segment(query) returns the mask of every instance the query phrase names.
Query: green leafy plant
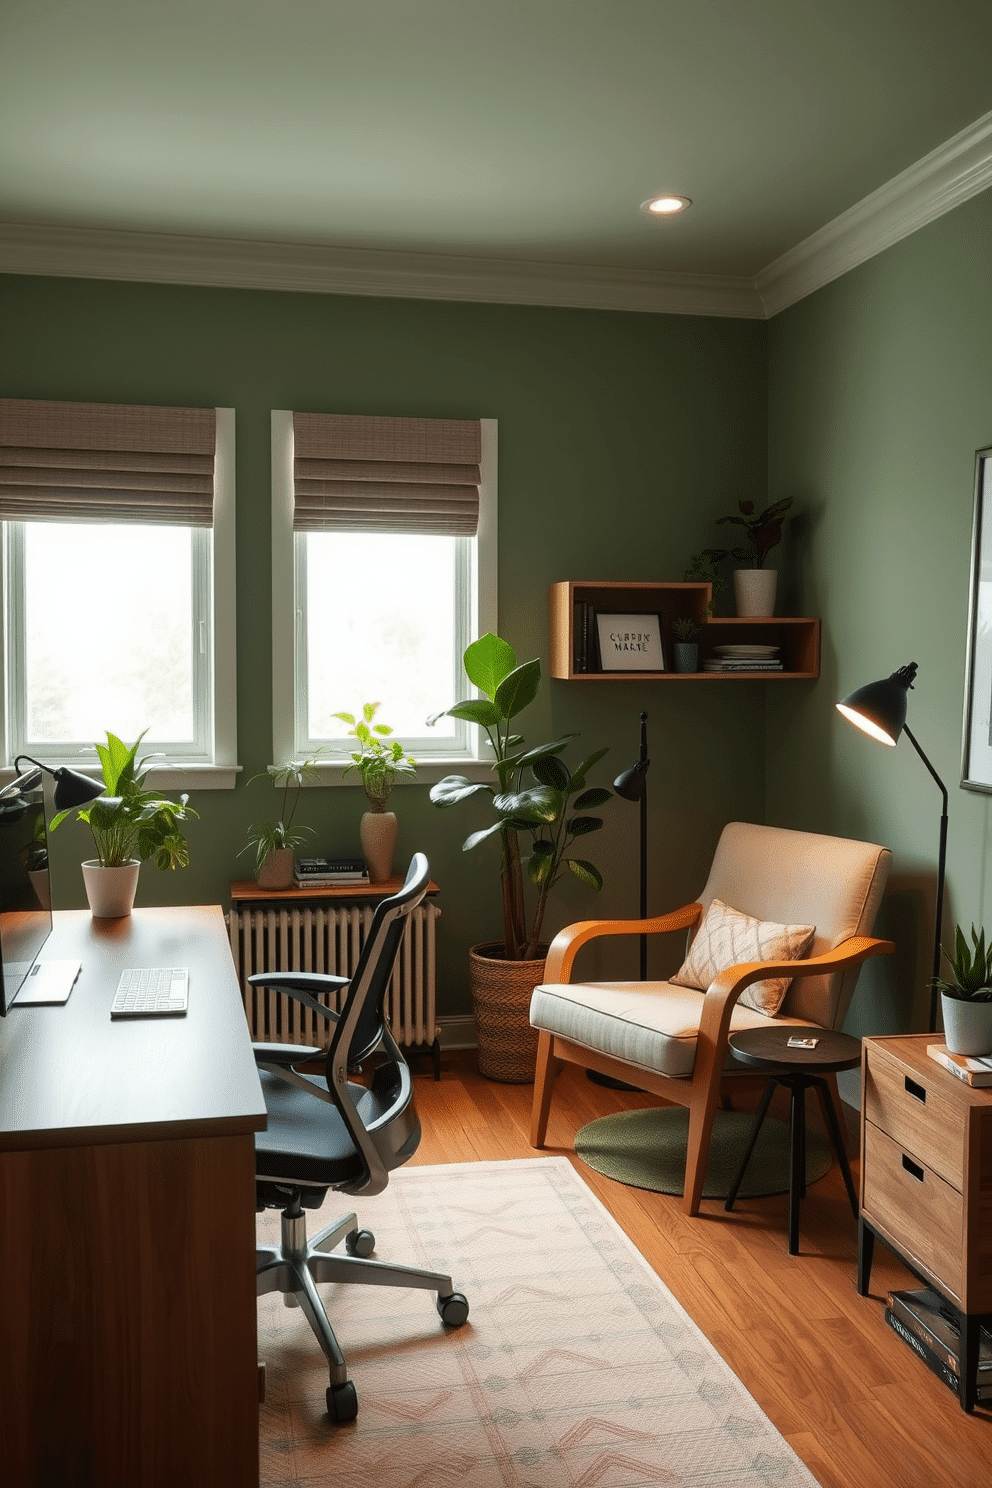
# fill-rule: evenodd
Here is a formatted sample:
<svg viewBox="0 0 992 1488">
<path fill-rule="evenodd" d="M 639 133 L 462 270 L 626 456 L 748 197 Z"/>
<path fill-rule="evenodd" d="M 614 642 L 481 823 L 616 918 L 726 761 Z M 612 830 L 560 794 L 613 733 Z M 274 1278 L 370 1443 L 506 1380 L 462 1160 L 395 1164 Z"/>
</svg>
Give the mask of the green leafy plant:
<svg viewBox="0 0 992 1488">
<path fill-rule="evenodd" d="M 772 504 L 759 513 L 755 514 L 755 502 L 748 500 L 738 502 L 739 514 L 727 516 L 717 519 L 717 525 L 729 524 L 743 527 L 746 541 L 728 552 L 742 564 L 761 569 L 769 552 L 780 542 L 782 535 L 782 518 L 793 504 L 793 497 L 786 497 Z"/>
<path fill-rule="evenodd" d="M 383 812 L 397 774 L 412 775 L 416 774 L 416 761 L 406 753 L 398 740 L 387 741 L 392 732 L 391 726 L 373 721 L 380 703 L 364 703 L 361 717 L 357 719 L 350 713 L 338 712 L 333 716 L 351 725 L 350 736 L 358 739 L 358 749 L 349 752 L 352 763 L 342 772 L 346 775 L 353 769 L 358 770 L 365 793 L 374 812 Z"/>
<path fill-rule="evenodd" d="M 256 855 L 256 872 L 260 870 L 266 859 L 273 852 L 287 848 L 295 851 L 304 846 L 313 829 L 308 826 L 292 826 L 304 784 L 319 782 L 316 766 L 321 750 L 310 756 L 271 766 L 251 777 L 248 784 L 259 779 L 266 779 L 275 787 L 282 787 L 283 793 L 279 820 L 250 825 L 247 844 L 242 853 L 254 848 Z"/>
<path fill-rule="evenodd" d="M 705 582 L 711 585 L 711 597 L 704 611 L 704 619 L 709 620 L 714 614 L 716 598 L 726 586 L 719 564 L 727 555 L 727 550 L 719 548 L 707 548 L 691 556 L 683 575 L 684 580 L 692 582 Z"/>
<path fill-rule="evenodd" d="M 602 877 L 593 863 L 569 855 L 573 842 L 602 828 L 601 818 L 587 814 L 612 798 L 609 789 L 586 786 L 587 773 L 607 752 L 604 748 L 586 757 L 572 773 L 560 758 L 575 734 L 532 748 L 524 748 L 522 736 L 513 731 L 512 721 L 535 700 L 541 683 L 541 663 L 536 659 L 518 666 L 512 646 L 491 633 L 468 646 L 462 659 L 467 678 L 484 696 L 460 702 L 428 718 L 429 725 L 448 715 L 482 727 L 493 751 L 496 784 L 473 782 L 460 775 L 448 775 L 431 788 L 430 801 L 444 809 L 477 795 L 489 795 L 496 819 L 491 825 L 470 834 L 462 846 L 465 852 L 492 838 L 499 837 L 505 957 L 510 961 L 536 958 L 549 892 L 566 871 L 596 891 L 602 887 Z M 537 894 L 529 925 L 524 889 L 524 873 Z M 521 834 L 531 847 L 525 859 L 521 852 Z"/>
<path fill-rule="evenodd" d="M 992 943 L 986 944 L 984 928 L 977 934 L 973 924 L 971 928 L 971 948 L 967 943 L 961 927 L 957 925 L 955 931 L 954 954 L 942 946 L 942 951 L 951 971 L 951 979 L 935 978 L 933 984 L 941 993 L 955 1000 L 974 1002 L 992 1002 Z"/>
<path fill-rule="evenodd" d="M 672 631 L 676 640 L 682 643 L 690 644 L 696 640 L 700 631 L 700 624 L 690 617 L 680 617 L 673 620 L 672 625 Z"/>
<path fill-rule="evenodd" d="M 101 766 L 105 790 L 103 795 L 76 811 L 75 819 L 87 825 L 92 833 L 101 867 L 122 866 L 136 859 L 143 862 L 150 858 L 162 870 L 189 866 L 189 851 L 182 824 L 199 814 L 188 805 L 188 795 L 182 794 L 177 802 L 145 789 L 145 780 L 156 756 L 136 757 L 144 732 L 130 747 L 108 730 L 105 744 L 96 743 L 95 747 Z M 53 831 L 72 813 L 72 809 L 57 813 L 50 824 Z"/>
</svg>

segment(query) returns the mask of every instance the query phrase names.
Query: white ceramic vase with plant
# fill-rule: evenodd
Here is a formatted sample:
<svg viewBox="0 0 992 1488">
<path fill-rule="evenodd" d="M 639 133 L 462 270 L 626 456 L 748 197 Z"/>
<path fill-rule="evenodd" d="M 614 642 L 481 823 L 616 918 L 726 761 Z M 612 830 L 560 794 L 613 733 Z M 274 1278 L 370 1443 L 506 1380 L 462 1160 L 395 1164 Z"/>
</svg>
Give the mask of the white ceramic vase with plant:
<svg viewBox="0 0 992 1488">
<path fill-rule="evenodd" d="M 770 551 L 782 540 L 782 517 L 792 505 L 793 497 L 786 497 L 772 504 L 759 513 L 755 513 L 755 502 L 748 500 L 738 502 L 738 514 L 717 519 L 717 525 L 731 524 L 744 528 L 744 541 L 737 547 L 727 551 L 742 566 L 733 571 L 737 614 L 743 618 L 765 618 L 774 614 L 777 580 L 777 571 L 765 567 L 765 561 Z"/>
<path fill-rule="evenodd" d="M 391 878 L 398 826 L 395 814 L 385 808 L 397 775 L 416 775 L 416 761 L 406 753 L 398 740 L 390 740 L 392 727 L 374 721 L 380 703 L 366 703 L 359 718 L 347 712 L 338 712 L 333 716 L 350 725 L 349 736 L 358 739 L 358 748 L 349 751 L 351 762 L 344 771 L 345 776 L 353 769 L 358 770 L 369 805 L 360 822 L 360 840 L 371 883 L 382 883 Z"/>
<path fill-rule="evenodd" d="M 105 793 L 86 806 L 59 812 L 50 823 L 52 832 L 75 810 L 75 819 L 90 828 L 98 856 L 81 864 L 91 914 L 98 918 L 118 918 L 131 914 L 141 863 L 151 858 L 162 871 L 189 866 L 188 845 L 181 824 L 199 814 L 189 806 L 186 793 L 176 802 L 144 788 L 146 777 L 153 763 L 153 755 L 137 760 L 137 751 L 145 732 L 130 746 L 108 731 L 106 744 L 95 744 L 103 775 Z"/>
<path fill-rule="evenodd" d="M 248 783 L 264 778 L 277 788 L 282 787 L 280 819 L 251 825 L 248 835 L 248 842 L 242 853 L 255 848 L 256 881 L 260 887 L 275 890 L 290 888 L 294 884 L 296 851 L 304 846 L 313 829 L 308 826 L 293 826 L 303 786 L 318 783 L 319 777 L 316 767 L 320 751 L 312 755 L 271 766 L 251 777 Z"/>
<path fill-rule="evenodd" d="M 950 1052 L 971 1057 L 992 1054 L 992 943 L 986 944 L 984 928 L 978 934 L 972 924 L 970 948 L 959 925 L 955 928 L 955 943 L 953 955 L 943 948 L 943 955 L 952 973 L 948 979 L 936 978 L 933 985 L 940 991 L 945 1043 Z"/>
</svg>

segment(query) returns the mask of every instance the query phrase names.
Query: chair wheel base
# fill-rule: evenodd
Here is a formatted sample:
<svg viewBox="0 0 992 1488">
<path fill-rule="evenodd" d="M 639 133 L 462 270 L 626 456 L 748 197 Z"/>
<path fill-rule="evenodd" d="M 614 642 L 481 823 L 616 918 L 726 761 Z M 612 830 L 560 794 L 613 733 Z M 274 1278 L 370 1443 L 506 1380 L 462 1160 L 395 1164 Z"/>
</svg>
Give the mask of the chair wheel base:
<svg viewBox="0 0 992 1488">
<path fill-rule="evenodd" d="M 357 1396 L 353 1383 L 347 1379 L 343 1384 L 328 1386 L 326 1393 L 326 1400 L 328 1415 L 335 1424 L 355 1420 L 358 1412 Z"/>
<path fill-rule="evenodd" d="M 469 1312 L 469 1303 L 463 1294 L 453 1292 L 449 1296 L 437 1299 L 436 1308 L 443 1323 L 447 1326 L 453 1328 L 462 1326 L 468 1318 Z"/>
<path fill-rule="evenodd" d="M 350 1255 L 365 1258 L 371 1257 L 375 1250 L 375 1236 L 369 1229 L 360 1229 L 347 1234 L 345 1241 L 345 1248 Z"/>
</svg>

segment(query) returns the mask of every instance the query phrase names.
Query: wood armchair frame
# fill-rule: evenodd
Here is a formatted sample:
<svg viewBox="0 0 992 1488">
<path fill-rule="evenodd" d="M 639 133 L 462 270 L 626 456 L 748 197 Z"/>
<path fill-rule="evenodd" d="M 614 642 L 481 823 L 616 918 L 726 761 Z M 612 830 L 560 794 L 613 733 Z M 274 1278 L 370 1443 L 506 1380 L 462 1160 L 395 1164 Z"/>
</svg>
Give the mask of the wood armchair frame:
<svg viewBox="0 0 992 1488">
<path fill-rule="evenodd" d="M 735 1092 L 763 1089 L 768 1077 L 762 1072 L 725 1072 L 731 1011 L 746 986 L 770 976 L 803 976 L 829 974 L 859 965 L 872 956 L 894 953 L 895 945 L 889 941 L 860 936 L 850 938 L 828 952 L 801 961 L 741 963 L 721 973 L 705 991 L 692 1075 L 672 1077 L 618 1060 L 546 1031 L 540 1031 L 532 1112 L 531 1143 L 536 1149 L 544 1146 L 555 1079 L 566 1062 L 624 1081 L 632 1080 L 637 1086 L 690 1110 L 683 1209 L 690 1215 L 697 1215 L 707 1166 L 714 1115 L 720 1098 Z M 578 922 L 561 931 L 551 945 L 546 962 L 544 982 L 549 985 L 570 983 L 574 960 L 581 947 L 594 939 L 609 936 L 666 933 L 695 926 L 704 908 L 696 901 L 658 917 L 642 920 L 593 920 Z M 835 1107 L 839 1104 L 835 1075 L 827 1077 Z"/>
</svg>

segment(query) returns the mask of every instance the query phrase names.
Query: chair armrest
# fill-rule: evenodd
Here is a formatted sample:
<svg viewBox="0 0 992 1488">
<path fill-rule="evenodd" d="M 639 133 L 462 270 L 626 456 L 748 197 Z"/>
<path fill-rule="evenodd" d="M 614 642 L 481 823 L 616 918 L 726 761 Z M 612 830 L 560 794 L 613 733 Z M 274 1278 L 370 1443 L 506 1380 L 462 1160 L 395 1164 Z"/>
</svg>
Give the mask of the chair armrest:
<svg viewBox="0 0 992 1488">
<path fill-rule="evenodd" d="M 703 906 L 695 902 L 660 916 L 642 920 L 592 920 L 577 922 L 567 927 L 556 936 L 550 946 L 545 966 L 545 982 L 560 984 L 569 982 L 575 957 L 583 945 L 598 937 L 663 933 L 689 928 L 698 922 Z"/>
<path fill-rule="evenodd" d="M 272 988 L 283 992 L 329 1021 L 337 1022 L 339 1014 L 316 1000 L 320 996 L 339 991 L 351 985 L 349 978 L 319 973 L 293 972 L 254 973 L 247 979 L 252 986 Z"/>
<path fill-rule="evenodd" d="M 290 1067 L 306 1062 L 323 1062 L 326 1050 L 317 1047 L 278 1043 L 257 1042 L 252 1044 L 253 1053 L 257 1064 L 267 1064 Z"/>
</svg>

